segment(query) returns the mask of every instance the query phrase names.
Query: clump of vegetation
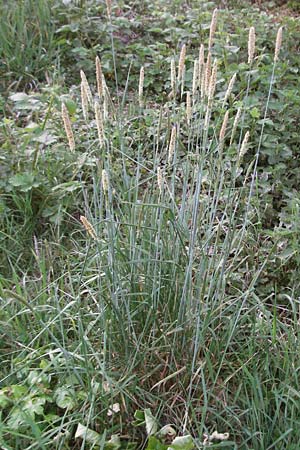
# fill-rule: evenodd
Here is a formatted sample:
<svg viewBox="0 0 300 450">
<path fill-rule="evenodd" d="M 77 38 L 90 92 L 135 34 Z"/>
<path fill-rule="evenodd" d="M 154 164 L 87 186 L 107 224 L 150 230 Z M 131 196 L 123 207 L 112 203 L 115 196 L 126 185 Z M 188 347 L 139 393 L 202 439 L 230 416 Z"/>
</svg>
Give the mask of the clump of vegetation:
<svg viewBox="0 0 300 450">
<path fill-rule="evenodd" d="M 170 13 L 162 3 L 155 3 L 149 33 L 166 39 L 143 51 L 137 42 L 128 44 L 140 54 L 125 70 L 120 23 L 127 23 L 119 9 L 108 1 L 101 12 L 107 35 L 101 57 L 98 46 L 87 48 L 76 84 L 65 88 L 51 81 L 34 91 L 10 93 L 3 103 L 2 136 L 2 216 L 0 297 L 1 376 L 0 403 L 1 412 L 0 443 L 6 449 L 136 448 L 146 440 L 147 450 L 190 450 L 194 448 L 297 448 L 299 440 L 298 368 L 299 296 L 299 217 L 298 173 L 294 149 L 296 108 L 287 110 L 283 99 L 292 103 L 296 75 L 283 57 L 288 32 L 279 25 L 266 42 L 260 32 L 266 22 L 252 23 L 239 45 L 223 31 L 227 12 L 205 11 L 199 32 L 194 8 L 186 12 L 191 24 L 176 31 L 182 12 L 180 6 Z M 144 14 L 143 4 L 131 9 L 132 19 Z M 154 27 L 159 13 L 171 29 Z M 75 8 L 95 9 L 93 1 Z M 283 111 L 288 121 L 279 122 L 278 111 Z M 106 42 L 110 42 L 111 58 L 108 64 Z M 174 40 L 179 34 L 182 40 L 177 47 Z M 75 36 L 83 34 L 79 23 Z"/>
</svg>

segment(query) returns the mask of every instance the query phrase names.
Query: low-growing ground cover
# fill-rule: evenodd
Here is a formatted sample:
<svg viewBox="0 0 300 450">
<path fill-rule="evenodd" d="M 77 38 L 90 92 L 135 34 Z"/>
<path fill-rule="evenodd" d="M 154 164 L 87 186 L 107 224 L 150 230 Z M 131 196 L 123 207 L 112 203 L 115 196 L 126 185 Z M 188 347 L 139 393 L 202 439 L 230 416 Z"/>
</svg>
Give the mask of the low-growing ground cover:
<svg viewBox="0 0 300 450">
<path fill-rule="evenodd" d="M 3 72 L 1 106 L 1 270 L 1 338 L 0 443 L 4 449 L 126 448 L 146 445 L 157 450 L 198 447 L 256 449 L 298 448 L 299 436 L 299 247 L 299 94 L 299 21 L 242 4 L 238 9 L 221 9 L 213 14 L 216 2 L 106 2 L 38 2 L 39 9 L 29 0 L 9 8 L 4 4 L 1 28 Z M 26 41 L 25 49 L 11 44 Z"/>
</svg>

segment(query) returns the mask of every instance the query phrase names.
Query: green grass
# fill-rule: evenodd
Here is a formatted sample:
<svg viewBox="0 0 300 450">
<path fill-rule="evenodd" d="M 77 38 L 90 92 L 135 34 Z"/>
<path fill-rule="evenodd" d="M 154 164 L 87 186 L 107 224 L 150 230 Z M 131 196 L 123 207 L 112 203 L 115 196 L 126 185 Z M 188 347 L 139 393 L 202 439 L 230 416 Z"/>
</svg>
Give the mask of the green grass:
<svg viewBox="0 0 300 450">
<path fill-rule="evenodd" d="M 198 57 L 199 33 L 207 46 L 212 3 L 200 14 L 198 5 L 189 5 L 186 23 L 182 23 L 184 4 L 173 2 L 171 12 L 159 1 L 150 6 L 148 2 L 125 9 L 124 18 L 114 6 L 111 24 L 107 22 L 104 4 L 99 9 L 104 30 L 108 31 L 101 58 L 110 96 L 104 96 L 109 109 L 104 125 L 104 146 L 99 142 L 92 104 L 87 119 L 83 118 L 78 84 L 68 87 L 53 83 L 25 93 L 11 90 L 4 101 L 1 128 L 3 173 L 1 201 L 0 354 L 0 444 L 6 449 L 138 448 L 148 440 L 148 449 L 166 450 L 170 442 L 160 434 L 160 427 L 170 423 L 178 436 L 192 435 L 196 448 L 203 448 L 204 434 L 229 433 L 229 440 L 215 442 L 212 448 L 267 449 L 297 449 L 300 438 L 299 425 L 300 418 L 298 369 L 299 297 L 299 208 L 296 125 L 299 115 L 296 101 L 297 79 L 295 47 L 287 36 L 300 33 L 297 22 L 287 20 L 279 63 L 272 64 L 277 26 L 266 29 L 269 19 L 254 12 L 220 12 L 212 55 L 219 60 L 216 91 L 210 110 L 199 88 L 195 94 L 190 124 L 186 116 L 186 93 L 192 89 L 193 61 Z M 73 49 L 86 45 L 86 71 L 94 96 L 96 89 L 93 58 L 100 48 L 92 44 L 95 35 L 84 28 L 96 18 L 88 15 L 98 7 L 91 1 L 70 11 L 70 23 L 82 8 L 83 13 Z M 177 65 L 181 42 L 188 42 L 185 85 L 178 84 L 176 98 L 170 98 L 170 63 L 173 56 Z M 135 16 L 134 29 L 139 29 L 139 21 L 144 19 L 143 35 L 123 49 L 116 29 L 130 22 L 129 12 Z M 257 27 L 256 57 L 250 68 L 247 62 L 247 33 L 240 18 Z M 67 105 L 76 143 L 75 153 L 70 151 L 61 119 L 61 102 Z M 138 106 L 138 72 L 142 63 L 145 68 L 143 107 Z M 226 105 L 224 98 L 230 77 L 237 72 L 237 81 Z M 224 142 L 220 142 L 220 131 L 226 110 L 230 114 Z M 157 423 L 158 435 L 148 438 L 143 425 Z M 79 216 L 85 216 L 93 226 L 96 239 L 85 230 Z M 155 37 L 151 54 L 140 54 L 149 36 Z M 241 144 L 247 130 L 251 133 L 246 153 L 240 158 Z M 243 114 L 230 144 L 234 118 L 239 107 Z M 174 153 L 168 154 L 173 127 L 177 127 Z M 139 52 L 132 65 L 123 58 L 132 51 Z M 103 184 L 103 168 L 109 177 L 108 190 Z M 120 411 L 109 415 L 113 404 L 119 405 Z M 179 448 L 191 450 L 189 438 Z M 61 51 L 62 59 L 70 45 L 66 41 Z M 157 169 L 161 169 L 163 184 L 158 184 Z M 61 66 L 60 77 L 71 69 Z M 52 22 L 57 25 L 62 20 L 57 15 Z M 114 68 L 118 75 L 118 90 L 114 78 Z"/>
</svg>

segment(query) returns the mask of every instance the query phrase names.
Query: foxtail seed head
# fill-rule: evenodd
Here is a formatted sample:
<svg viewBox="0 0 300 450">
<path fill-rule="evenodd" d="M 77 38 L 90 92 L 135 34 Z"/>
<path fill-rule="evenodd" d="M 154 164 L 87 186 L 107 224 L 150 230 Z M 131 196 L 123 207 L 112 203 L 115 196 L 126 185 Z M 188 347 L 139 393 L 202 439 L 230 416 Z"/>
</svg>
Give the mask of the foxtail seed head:
<svg viewBox="0 0 300 450">
<path fill-rule="evenodd" d="M 176 140 L 176 126 L 173 126 L 172 129 L 171 134 L 168 151 L 168 164 L 171 164 L 172 162 L 175 150 Z"/>
<path fill-rule="evenodd" d="M 199 88 L 201 88 L 202 81 L 204 69 L 205 69 L 204 51 L 204 46 L 205 45 L 201 44 L 199 50 L 198 70 L 198 76 Z"/>
<path fill-rule="evenodd" d="M 81 79 L 81 80 L 83 84 L 87 94 L 88 101 L 92 106 L 93 104 L 93 98 L 90 87 L 85 74 L 83 70 L 80 71 Z"/>
<path fill-rule="evenodd" d="M 144 67 L 141 67 L 140 71 L 139 84 L 138 93 L 139 101 L 139 105 L 141 109 L 143 106 L 143 96 L 144 78 Z"/>
<path fill-rule="evenodd" d="M 99 102 L 96 101 L 94 105 L 95 115 L 97 129 L 99 142 L 101 147 L 104 145 L 104 129 L 102 112 L 100 106 Z"/>
<path fill-rule="evenodd" d="M 234 121 L 234 122 L 231 135 L 230 144 L 231 145 L 233 141 L 237 128 L 238 124 L 239 123 L 242 111 L 242 107 L 238 108 Z"/>
<path fill-rule="evenodd" d="M 255 42 L 256 38 L 255 33 L 255 28 L 253 27 L 251 27 L 249 31 L 248 44 L 248 62 L 250 65 L 253 61 L 255 52 Z"/>
<path fill-rule="evenodd" d="M 189 90 L 186 95 L 186 112 L 187 122 L 189 126 L 191 122 L 192 111 L 191 100 L 191 95 Z"/>
<path fill-rule="evenodd" d="M 174 57 L 173 59 L 172 57 L 171 64 L 170 76 L 171 80 L 171 92 L 173 97 L 175 97 L 176 93 L 176 70 Z"/>
<path fill-rule="evenodd" d="M 75 142 L 73 133 L 70 119 L 67 108 L 66 107 L 64 103 L 62 103 L 62 117 L 66 134 L 68 142 L 69 147 L 72 153 L 73 152 L 75 151 Z"/>
<path fill-rule="evenodd" d="M 102 186 L 104 193 L 108 193 L 109 187 L 109 179 L 107 171 L 104 168 L 102 171 Z"/>
<path fill-rule="evenodd" d="M 212 46 L 215 33 L 217 24 L 217 19 L 218 9 L 215 9 L 213 12 L 210 28 L 209 41 L 208 47 L 209 49 L 210 50 Z"/>
<path fill-rule="evenodd" d="M 279 57 L 279 53 L 281 48 L 282 42 L 283 27 L 280 27 L 278 30 L 276 40 L 275 50 L 274 57 L 274 62 L 277 62 Z"/>
<path fill-rule="evenodd" d="M 211 70 L 211 53 L 209 52 L 207 57 L 207 61 L 205 67 L 205 94 L 208 95 L 210 82 Z"/>
<path fill-rule="evenodd" d="M 95 61 L 96 69 L 96 74 L 97 90 L 99 98 L 101 98 L 103 94 L 102 77 L 102 70 L 100 58 L 97 56 Z"/>
<path fill-rule="evenodd" d="M 226 91 L 223 103 L 223 107 L 230 96 L 231 93 L 236 80 L 236 78 L 237 74 L 235 73 L 230 80 Z"/>
<path fill-rule="evenodd" d="M 85 229 L 90 236 L 95 240 L 97 240 L 97 236 L 95 231 L 92 225 L 85 216 L 80 216 L 80 220 L 82 223 Z"/>
<path fill-rule="evenodd" d="M 183 77 L 184 68 L 185 66 L 186 50 L 186 46 L 184 43 L 181 49 L 179 60 L 178 69 L 178 82 L 180 82 Z"/>
<path fill-rule="evenodd" d="M 215 91 L 217 78 L 217 61 L 215 58 L 214 62 L 210 78 L 208 92 L 208 102 L 211 103 L 213 99 Z"/>
<path fill-rule="evenodd" d="M 194 61 L 193 77 L 192 86 L 192 93 L 193 97 L 195 96 L 199 83 L 199 62 L 196 58 Z"/>
<path fill-rule="evenodd" d="M 88 99 L 87 94 L 84 83 L 82 81 L 81 83 L 81 100 L 83 116 L 86 121 L 88 117 Z"/>
<path fill-rule="evenodd" d="M 247 150 L 247 145 L 249 140 L 250 134 L 250 133 L 251 132 L 247 131 L 242 142 L 239 154 L 238 160 L 240 161 L 243 157 L 245 154 Z"/>
<path fill-rule="evenodd" d="M 112 8 L 112 4 L 111 0 L 106 0 L 107 14 L 109 19 L 111 18 Z"/>
<path fill-rule="evenodd" d="M 163 186 L 163 178 L 162 171 L 160 167 L 158 167 L 157 170 L 157 182 L 160 193 L 161 194 L 162 194 Z"/>
<path fill-rule="evenodd" d="M 225 137 L 227 127 L 229 116 L 229 111 L 227 110 L 224 116 L 223 122 L 220 130 L 219 137 L 219 151 L 221 152 L 223 150 Z"/>
</svg>

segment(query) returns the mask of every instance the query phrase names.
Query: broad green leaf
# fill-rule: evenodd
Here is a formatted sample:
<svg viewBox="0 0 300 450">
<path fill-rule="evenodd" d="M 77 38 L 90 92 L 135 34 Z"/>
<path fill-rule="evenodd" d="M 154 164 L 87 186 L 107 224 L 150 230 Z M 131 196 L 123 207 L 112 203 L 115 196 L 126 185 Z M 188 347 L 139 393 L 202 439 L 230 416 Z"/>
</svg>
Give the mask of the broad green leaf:
<svg viewBox="0 0 300 450">
<path fill-rule="evenodd" d="M 55 399 L 57 406 L 63 409 L 67 409 L 72 410 L 76 405 L 75 397 L 75 393 L 73 389 L 63 386 L 64 387 L 57 388 L 55 392 Z"/>
<path fill-rule="evenodd" d="M 13 186 L 15 187 L 19 187 L 21 191 L 26 192 L 30 190 L 39 186 L 40 182 L 36 180 L 34 174 L 33 174 L 29 172 L 24 172 L 26 173 L 20 173 L 13 176 L 9 179 L 9 183 Z"/>
<path fill-rule="evenodd" d="M 147 450 L 167 450 L 168 446 L 160 442 L 160 441 L 157 437 L 153 436 L 150 436 L 148 442 L 146 449 Z"/>
<path fill-rule="evenodd" d="M 79 422 L 75 435 L 75 439 L 85 439 L 86 442 L 92 444 L 100 444 L 102 436 L 98 433 L 85 426 L 80 423 Z"/>
<path fill-rule="evenodd" d="M 173 441 L 169 448 L 175 450 L 192 450 L 194 447 L 195 446 L 192 438 L 191 435 L 188 435 L 184 436 L 176 437 Z"/>
<path fill-rule="evenodd" d="M 154 416 L 152 414 L 150 410 L 151 409 L 145 409 L 144 412 L 145 417 L 146 431 L 148 436 L 152 435 L 156 433 L 158 429 L 158 425 L 156 420 Z"/>
</svg>

